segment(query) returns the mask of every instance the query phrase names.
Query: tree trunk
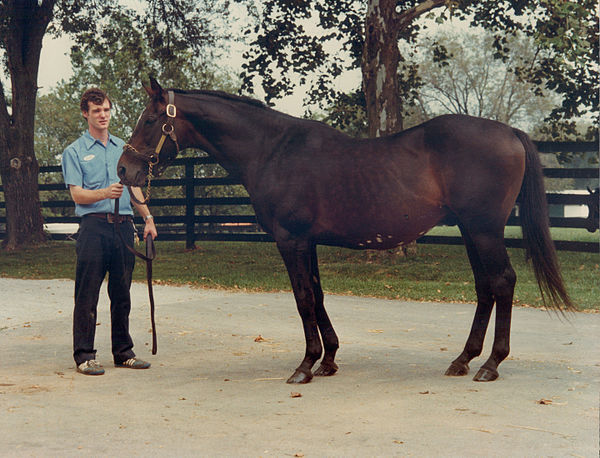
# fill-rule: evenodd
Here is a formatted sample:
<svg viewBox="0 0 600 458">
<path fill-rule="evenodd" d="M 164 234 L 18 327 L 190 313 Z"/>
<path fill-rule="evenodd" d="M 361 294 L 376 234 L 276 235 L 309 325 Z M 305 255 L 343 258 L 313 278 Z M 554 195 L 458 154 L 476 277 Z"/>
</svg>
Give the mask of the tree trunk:
<svg viewBox="0 0 600 458">
<path fill-rule="evenodd" d="M 398 70 L 400 55 L 398 47 L 399 19 L 396 9 L 396 0 L 369 0 L 365 29 L 365 40 L 362 58 L 363 91 L 365 95 L 369 137 L 373 138 L 397 133 L 403 129 L 402 110 L 402 102 L 399 97 Z M 416 254 L 416 241 L 390 253 L 401 254 L 405 256 Z M 373 255 L 377 258 L 385 257 L 386 253 L 378 252 Z"/>
<path fill-rule="evenodd" d="M 399 98 L 398 69 L 400 55 L 397 42 L 399 33 L 398 22 L 399 17 L 396 11 L 396 0 L 369 0 L 365 28 L 365 40 L 361 64 L 363 80 L 363 90 L 365 94 L 369 134 L 372 138 L 395 133 L 402 130 L 402 106 Z"/>
<path fill-rule="evenodd" d="M 52 11 L 55 1 L 45 1 L 39 6 L 37 0 L 9 0 L 4 6 L 4 11 L 7 15 L 8 25 L 4 31 L 4 41 L 12 92 L 9 111 L 3 88 L 0 82 L 0 172 L 6 205 L 6 235 L 2 247 L 11 250 L 45 241 L 38 185 L 39 168 L 34 151 L 34 125 L 38 70 L 43 38 L 52 16 Z"/>
<path fill-rule="evenodd" d="M 403 130 L 402 107 L 402 102 L 399 97 L 398 69 L 400 60 L 398 41 L 400 35 L 416 18 L 432 9 L 445 5 L 448 0 L 427 0 L 418 4 L 414 7 L 399 14 L 396 9 L 398 2 L 394 0 L 369 0 L 365 26 L 365 39 L 361 63 L 363 82 L 363 90 L 365 95 L 369 134 L 371 138 L 393 134 Z M 401 248 L 404 255 L 415 255 L 417 250 L 415 241 Z"/>
</svg>

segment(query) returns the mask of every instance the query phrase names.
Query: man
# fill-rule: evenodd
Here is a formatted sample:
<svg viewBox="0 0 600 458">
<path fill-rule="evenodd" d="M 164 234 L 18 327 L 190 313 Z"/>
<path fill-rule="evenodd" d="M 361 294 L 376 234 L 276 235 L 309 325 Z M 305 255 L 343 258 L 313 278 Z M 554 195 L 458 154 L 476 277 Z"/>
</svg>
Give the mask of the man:
<svg viewBox="0 0 600 458">
<path fill-rule="evenodd" d="M 80 106 L 83 117 L 87 120 L 88 129 L 83 135 L 64 150 L 62 157 L 62 168 L 65 182 L 76 205 L 76 214 L 82 217 L 76 245 L 77 256 L 73 324 L 74 357 L 78 372 L 88 375 L 103 375 L 104 369 L 96 359 L 94 345 L 98 297 L 105 276 L 108 271 L 108 292 L 110 300 L 112 352 L 115 366 L 146 370 L 151 364 L 138 359 L 133 351 L 133 342 L 129 333 L 130 289 L 135 257 L 124 245 L 117 231 L 114 212 L 115 199 L 119 199 L 119 228 L 127 244 L 132 246 L 134 237 L 133 214 L 129 192 L 120 183 L 117 174 L 117 164 L 123 149 L 124 141 L 108 133 L 112 104 L 106 93 L 94 87 L 82 95 Z M 153 219 L 146 205 L 133 204 L 145 221 L 144 238 L 150 235 L 154 238 L 157 234 Z M 136 188 L 132 190 L 139 200 L 143 200 L 142 191 Z"/>
</svg>

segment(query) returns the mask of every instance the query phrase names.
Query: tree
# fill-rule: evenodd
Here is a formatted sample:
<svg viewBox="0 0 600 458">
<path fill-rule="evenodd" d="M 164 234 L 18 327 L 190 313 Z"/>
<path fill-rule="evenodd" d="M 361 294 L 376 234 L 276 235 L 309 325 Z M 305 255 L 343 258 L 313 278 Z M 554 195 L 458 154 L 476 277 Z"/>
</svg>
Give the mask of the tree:
<svg viewBox="0 0 600 458">
<path fill-rule="evenodd" d="M 473 27 L 479 26 L 493 33 L 494 58 L 505 60 L 512 54 L 509 39 L 518 32 L 532 38 L 537 52 L 533 59 L 515 68 L 516 75 L 522 80 L 557 93 L 562 98 L 549 121 L 564 122 L 588 112 L 598 115 L 598 56 L 597 8 L 591 0 L 566 1 L 562 0 L 508 0 L 500 2 L 493 0 L 478 1 L 470 0 L 439 1 L 343 0 L 297 1 L 267 0 L 262 3 L 263 9 L 257 13 L 257 24 L 247 34 L 254 37 L 247 52 L 243 78 L 245 88 L 251 92 L 259 80 L 268 101 L 289 93 L 297 82 L 304 83 L 313 79 L 309 95 L 313 102 L 320 101 L 324 107 L 336 99 L 334 80 L 344 69 L 362 67 L 363 89 L 368 109 L 371 136 L 381 130 L 379 114 L 384 112 L 388 115 L 398 113 L 395 102 L 382 100 L 377 94 L 388 94 L 385 98 L 400 98 L 401 105 L 413 102 L 420 84 L 411 53 L 404 50 L 414 47 L 418 35 L 432 26 L 418 19 L 426 14 L 440 23 L 452 19 L 466 21 Z M 442 43 L 437 47 L 436 60 L 443 60 L 449 57 Z M 405 44 L 402 54 L 393 48 L 398 42 Z M 394 79 L 398 80 L 398 90 L 393 90 Z M 402 64 L 403 71 L 399 73 L 397 64 Z M 236 0 L 247 3 L 253 0 Z M 311 20 L 314 27 L 307 27 Z"/>
<path fill-rule="evenodd" d="M 114 18 L 116 14 L 125 14 L 130 18 L 134 29 L 141 31 L 144 41 L 148 43 L 162 62 L 169 62 L 182 50 L 195 52 L 199 55 L 211 55 L 214 51 L 214 45 L 222 36 L 215 28 L 213 18 L 226 18 L 228 0 L 205 0 L 200 3 L 192 0 L 147 0 L 147 11 L 143 14 L 126 9 L 116 0 L 1 0 L 0 5 L 0 50 L 4 73 L 10 80 L 10 88 L 6 91 L 0 79 L 0 178 L 2 182 L 6 204 L 6 237 L 2 246 L 10 250 L 29 244 L 41 243 L 46 239 L 43 230 L 37 181 L 39 168 L 34 149 L 34 125 L 38 70 L 43 37 L 48 33 L 56 35 L 63 33 L 71 35 L 81 44 L 96 42 L 99 46 L 128 31 L 103 28 L 107 18 Z"/>
<path fill-rule="evenodd" d="M 44 239 L 37 181 L 39 169 L 33 150 L 33 130 L 38 69 L 43 37 L 51 19 L 52 6 L 49 1 L 39 7 L 36 1 L 2 1 L 0 9 L 0 43 L 6 54 L 6 65 L 11 76 L 12 96 L 8 101 L 0 81 L 0 176 L 4 190 L 7 217 L 5 246 L 11 249 L 28 242 L 40 242 Z"/>
<path fill-rule="evenodd" d="M 532 39 L 514 37 L 508 41 L 508 45 L 513 51 L 505 61 L 494 58 L 493 36 L 483 31 L 478 33 L 464 33 L 458 34 L 445 32 L 426 37 L 419 46 L 420 52 L 416 59 L 421 86 L 416 98 L 417 107 L 423 119 L 429 119 L 441 113 L 459 113 L 492 119 L 527 130 L 539 125 L 542 120 L 548 116 L 556 105 L 557 96 L 544 96 L 549 93 L 531 83 L 521 80 L 514 70 L 526 62 L 531 62 L 537 52 Z M 443 43 L 448 59 L 436 59 L 437 43 Z M 469 46 L 470 43 L 479 43 L 476 48 Z M 541 91 L 537 97 L 530 96 L 537 91 Z"/>
</svg>

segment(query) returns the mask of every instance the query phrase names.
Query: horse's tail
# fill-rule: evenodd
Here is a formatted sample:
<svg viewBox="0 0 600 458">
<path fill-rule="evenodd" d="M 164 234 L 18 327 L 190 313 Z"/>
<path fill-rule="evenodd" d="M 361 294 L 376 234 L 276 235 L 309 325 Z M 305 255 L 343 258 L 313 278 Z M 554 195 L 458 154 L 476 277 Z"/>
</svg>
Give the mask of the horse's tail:
<svg viewBox="0 0 600 458">
<path fill-rule="evenodd" d="M 517 129 L 513 129 L 516 135 L 522 143 L 526 151 L 525 172 L 520 194 L 519 216 L 520 218 L 527 259 L 531 260 L 536 279 L 539 285 L 544 305 L 561 310 L 565 309 L 572 311 L 576 309 L 571 300 L 564 285 L 560 270 L 554 245 L 550 235 L 548 208 L 544 186 L 542 168 L 537 149 L 533 142 L 527 134 Z"/>
</svg>

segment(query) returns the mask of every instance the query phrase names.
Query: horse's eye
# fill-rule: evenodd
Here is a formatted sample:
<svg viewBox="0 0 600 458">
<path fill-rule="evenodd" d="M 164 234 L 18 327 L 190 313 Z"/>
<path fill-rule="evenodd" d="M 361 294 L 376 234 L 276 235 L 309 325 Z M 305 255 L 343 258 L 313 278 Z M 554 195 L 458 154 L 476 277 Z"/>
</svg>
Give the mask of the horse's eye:
<svg viewBox="0 0 600 458">
<path fill-rule="evenodd" d="M 157 118 L 157 116 L 155 115 L 149 115 L 145 121 L 145 124 L 151 124 L 155 122 Z"/>
</svg>

